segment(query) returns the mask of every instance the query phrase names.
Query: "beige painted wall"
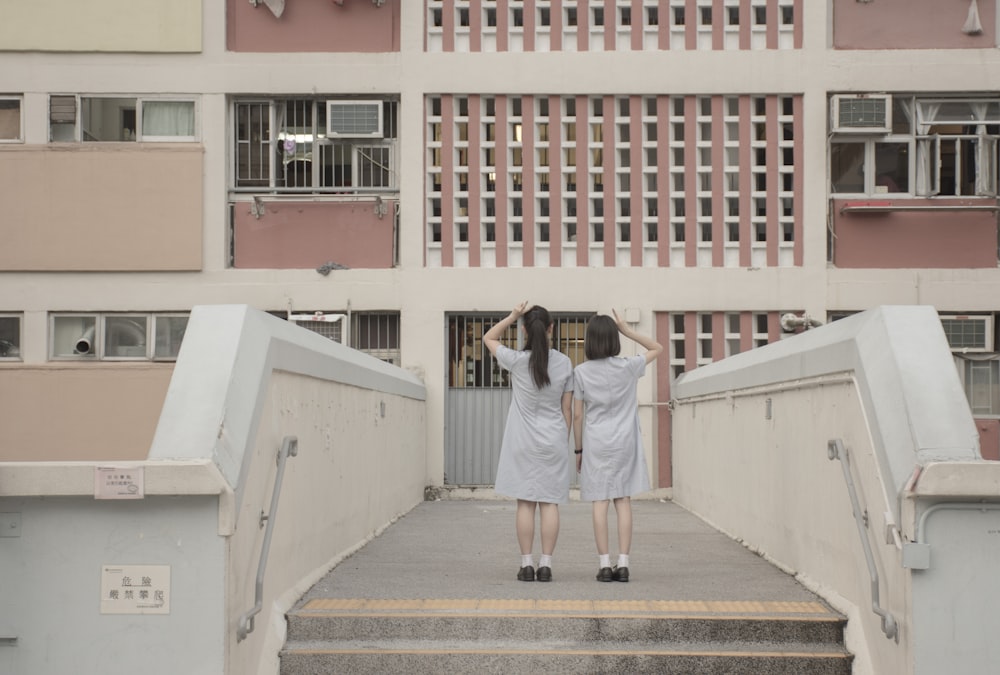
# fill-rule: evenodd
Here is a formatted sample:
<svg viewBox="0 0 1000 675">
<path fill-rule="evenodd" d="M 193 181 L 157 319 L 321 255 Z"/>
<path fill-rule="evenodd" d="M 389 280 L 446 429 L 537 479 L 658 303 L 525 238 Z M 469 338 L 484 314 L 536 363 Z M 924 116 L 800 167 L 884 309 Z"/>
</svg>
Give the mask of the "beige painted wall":
<svg viewBox="0 0 1000 675">
<path fill-rule="evenodd" d="M 0 155 L 0 203 L 4 204 L 4 214 L 0 222 L 0 271 L 196 271 L 202 268 L 203 148 L 198 144 L 119 144 L 28 145 L 4 147 Z"/>
<path fill-rule="evenodd" d="M 55 365 L 42 367 L 0 367 L 0 461 L 80 461 L 143 460 L 147 457 L 174 364 L 114 364 L 106 362 L 98 364 Z"/>
<path fill-rule="evenodd" d="M 67 2 L 63 0 L 31 0 L 31 2 L 0 2 L 0 51 L 86 51 L 121 52 L 200 52 L 202 48 L 202 0 L 89 0 L 85 2 Z M 16 20 L 9 19 L 16 14 Z"/>
</svg>

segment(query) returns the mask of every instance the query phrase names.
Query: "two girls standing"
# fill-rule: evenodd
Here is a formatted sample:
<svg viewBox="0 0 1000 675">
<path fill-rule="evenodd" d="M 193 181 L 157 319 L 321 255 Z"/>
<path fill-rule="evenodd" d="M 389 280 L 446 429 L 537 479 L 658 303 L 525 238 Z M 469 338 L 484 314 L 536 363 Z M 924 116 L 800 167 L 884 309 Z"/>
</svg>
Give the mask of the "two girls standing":
<svg viewBox="0 0 1000 675">
<path fill-rule="evenodd" d="M 551 581 L 552 557 L 559 531 L 558 504 L 568 502 L 570 428 L 577 439 L 576 468 L 581 474 L 581 499 L 593 502 L 593 525 L 599 557 L 598 581 L 628 581 L 628 557 L 632 535 L 631 496 L 649 489 L 649 478 L 639 430 L 636 385 L 647 365 L 660 355 L 662 345 L 636 333 L 614 311 L 614 318 L 598 315 L 589 320 L 585 338 L 586 361 L 574 370 L 568 357 L 551 348 L 552 319 L 548 311 L 538 305 L 526 311 L 527 303 L 522 303 L 484 335 L 483 341 L 502 367 L 511 372 L 513 398 L 504 433 L 495 492 L 517 498 L 516 528 L 522 559 L 517 578 L 523 581 Z M 613 499 L 618 518 L 619 563 L 612 569 L 608 547 L 608 507 Z M 527 342 L 524 351 L 511 350 L 498 341 L 505 330 L 520 318 Z M 536 506 L 540 512 L 542 553 L 536 577 L 532 555 Z M 621 359 L 619 332 L 647 349 L 645 354 Z"/>
</svg>

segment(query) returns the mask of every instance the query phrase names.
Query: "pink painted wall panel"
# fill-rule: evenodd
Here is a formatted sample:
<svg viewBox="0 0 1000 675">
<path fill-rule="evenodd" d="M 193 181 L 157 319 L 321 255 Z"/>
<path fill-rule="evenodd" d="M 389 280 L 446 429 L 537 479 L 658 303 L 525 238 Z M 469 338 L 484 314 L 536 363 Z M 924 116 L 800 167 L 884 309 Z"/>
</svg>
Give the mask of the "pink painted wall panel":
<svg viewBox="0 0 1000 675">
<path fill-rule="evenodd" d="M 840 213 L 844 204 L 859 204 L 867 200 L 834 200 L 834 265 L 844 268 L 995 268 L 997 264 L 997 213 L 990 211 L 903 211 L 867 213 Z M 911 206 L 933 204 L 937 206 L 949 205 L 996 204 L 995 200 L 896 200 L 896 204 Z"/>
<path fill-rule="evenodd" d="M 983 459 L 996 461 L 1000 459 L 1000 420 L 994 419 L 975 419 L 977 429 L 979 430 L 981 454 Z"/>
<path fill-rule="evenodd" d="M 259 219 L 252 215 L 246 202 L 236 203 L 234 213 L 234 266 L 238 268 L 279 269 L 298 269 L 317 268 L 330 261 L 351 268 L 389 268 L 393 267 L 394 221 L 394 203 L 388 201 L 386 214 L 380 218 L 375 214 L 373 201 L 340 203 L 264 202 L 264 212 Z"/>
<path fill-rule="evenodd" d="M 985 49 L 995 47 L 996 0 L 978 0 L 977 5 L 982 32 L 974 36 L 962 31 L 969 17 L 971 0 L 878 0 L 867 3 L 847 1 L 834 3 L 833 32 L 834 47 L 838 49 Z"/>
<path fill-rule="evenodd" d="M 655 408 L 657 423 L 657 471 L 654 480 L 654 488 L 672 487 L 671 412 L 667 406 L 662 405 Z M 655 337 L 666 349 L 650 368 L 654 370 L 657 385 L 656 400 L 660 402 L 670 401 L 670 384 L 671 380 L 669 351 L 670 347 L 670 314 L 665 312 L 656 312 L 655 317 Z"/>
<path fill-rule="evenodd" d="M 227 0 L 227 48 L 235 52 L 308 52 L 369 53 L 399 52 L 400 47 L 400 0 L 387 0 L 380 8 L 368 0 L 345 0 L 341 3 L 328 0 L 288 1 L 280 17 L 276 17 L 261 1 L 256 7 L 246 0 Z"/>
</svg>

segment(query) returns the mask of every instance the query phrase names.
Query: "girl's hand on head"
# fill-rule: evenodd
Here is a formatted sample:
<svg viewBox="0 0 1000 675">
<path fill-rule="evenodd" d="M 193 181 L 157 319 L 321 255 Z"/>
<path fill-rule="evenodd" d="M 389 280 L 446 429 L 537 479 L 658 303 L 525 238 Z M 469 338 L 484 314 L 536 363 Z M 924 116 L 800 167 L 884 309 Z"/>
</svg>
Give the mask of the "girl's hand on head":
<svg viewBox="0 0 1000 675">
<path fill-rule="evenodd" d="M 528 304 L 526 300 L 516 306 L 512 311 L 511 315 L 515 320 L 519 318 L 524 315 L 527 310 Z"/>
<path fill-rule="evenodd" d="M 616 310 L 612 309 L 612 313 L 619 332 L 625 333 L 627 329 L 627 325 L 623 317 L 618 314 Z"/>
</svg>

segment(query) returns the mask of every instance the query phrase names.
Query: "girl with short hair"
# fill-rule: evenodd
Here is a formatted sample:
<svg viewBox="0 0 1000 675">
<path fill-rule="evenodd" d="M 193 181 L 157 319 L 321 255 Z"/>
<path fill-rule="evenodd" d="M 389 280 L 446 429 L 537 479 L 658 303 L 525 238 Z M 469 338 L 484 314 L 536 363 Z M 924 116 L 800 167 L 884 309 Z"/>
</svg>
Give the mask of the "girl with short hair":
<svg viewBox="0 0 1000 675">
<path fill-rule="evenodd" d="M 650 484 L 640 430 L 637 401 L 637 381 L 644 373 L 647 365 L 656 359 L 662 351 L 662 345 L 651 338 L 637 334 L 613 309 L 613 318 L 598 314 L 589 320 L 585 336 L 585 361 L 574 370 L 574 435 L 577 440 L 576 457 L 577 470 L 580 474 L 580 500 L 593 502 L 592 512 L 594 532 L 599 558 L 598 582 L 629 581 L 629 557 L 632 535 L 631 496 L 649 490 Z M 617 518 L 619 554 L 617 565 L 611 567 L 608 537 L 608 511 L 611 500 L 614 504 Z M 621 348 L 619 333 L 645 348 L 645 353 L 626 358 L 619 356 Z"/>
</svg>

